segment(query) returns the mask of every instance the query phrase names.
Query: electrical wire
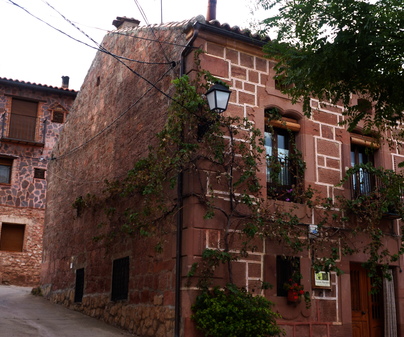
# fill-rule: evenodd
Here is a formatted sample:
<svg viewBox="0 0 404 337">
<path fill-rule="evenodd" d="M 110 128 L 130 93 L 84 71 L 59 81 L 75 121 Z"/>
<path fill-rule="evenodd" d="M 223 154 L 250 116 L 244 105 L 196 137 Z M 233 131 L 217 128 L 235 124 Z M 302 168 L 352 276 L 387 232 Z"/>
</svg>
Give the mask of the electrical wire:
<svg viewBox="0 0 404 337">
<path fill-rule="evenodd" d="M 136 39 L 148 41 L 155 42 L 162 44 L 173 45 L 171 46 L 185 47 L 183 48 L 190 47 L 186 44 L 181 44 L 170 42 L 157 40 L 155 39 L 148 38 L 132 35 L 131 35 L 117 31 L 112 31 L 108 33 L 114 35 L 121 35 Z M 195 49 L 199 49 L 201 48 L 192 46 L 191 48 Z M 152 29 L 152 27 L 149 28 Z"/>
<path fill-rule="evenodd" d="M 154 88 L 163 95 L 171 100 L 175 100 L 173 98 L 164 92 L 149 80 L 131 68 L 125 63 L 122 60 L 120 56 L 114 54 L 107 50 L 103 47 L 100 47 L 103 49 L 97 48 L 96 49 L 113 57 L 114 58 L 123 65 L 134 74 L 143 80 Z M 34 15 L 27 10 L 23 7 L 11 0 L 8 0 L 9 2 L 22 9 L 32 16 L 37 19 L 67 36 L 90 47 L 95 48 L 88 44 L 72 37 L 66 33 L 62 31 L 51 25 L 45 21 Z M 168 63 L 162 63 L 165 64 L 170 64 L 171 66 L 170 70 L 178 64 L 174 61 L 172 61 Z M 72 24 L 70 20 L 67 21 Z M 62 17 L 66 19 L 63 15 Z"/>
<path fill-rule="evenodd" d="M 109 129 L 109 128 L 117 122 L 128 112 L 144 98 L 153 88 L 154 87 L 149 87 L 141 96 L 126 109 L 115 119 L 109 124 L 93 136 L 83 143 L 67 152 L 57 157 L 53 157 L 52 160 L 59 160 L 64 158 L 74 153 L 82 148 Z M 160 82 L 166 75 L 172 69 L 168 69 L 156 82 L 156 83 Z"/>
<path fill-rule="evenodd" d="M 140 12 L 147 25 L 150 25 L 146 15 L 143 9 L 140 5 L 138 1 L 139 0 L 134 0 L 134 1 Z M 167 62 L 169 61 L 169 59 L 166 54 L 166 52 L 156 35 L 156 34 L 152 26 L 151 25 L 151 29 L 152 33 L 156 39 L 159 43 L 160 47 Z"/>
<path fill-rule="evenodd" d="M 72 36 L 58 28 L 54 26 L 37 16 L 32 13 L 25 8 L 18 4 L 12 0 L 6 0 L 11 4 L 21 9 L 31 16 L 55 30 L 71 39 L 88 47 L 104 53 L 112 55 L 112 54 L 101 47 L 96 47 L 89 44 Z M 127 58 L 117 55 L 113 55 L 116 58 L 120 58 L 124 59 L 128 61 L 144 64 L 157 65 L 170 65 L 174 61 L 168 62 L 151 62 L 143 61 Z M 66 18 L 55 9 L 56 12 L 58 13 L 77 29 L 88 37 L 95 42 L 94 40 L 89 37 L 86 33 L 82 32 L 79 28 L 75 26 L 73 22 L 72 22 Z M 49 7 L 53 8 L 52 6 Z"/>
<path fill-rule="evenodd" d="M 178 64 L 174 61 L 167 63 L 153 63 L 156 64 L 170 64 L 171 66 L 156 82 L 156 84 L 152 82 L 128 66 L 122 59 L 129 61 L 137 61 L 131 59 L 125 58 L 114 54 L 107 50 L 106 48 L 99 46 L 99 48 L 94 47 L 84 42 L 73 37 L 59 29 L 53 26 L 47 22 L 36 16 L 23 7 L 16 3 L 12 0 L 7 0 L 12 4 L 17 7 L 21 9 L 38 20 L 44 23 L 53 29 L 74 40 L 87 46 L 98 50 L 114 58 L 125 67 L 134 74 L 145 81 L 150 87 L 147 91 L 128 108 L 124 111 L 111 123 L 101 130 L 95 135 L 82 144 L 60 156 L 52 159 L 61 159 L 77 151 L 83 147 L 96 138 L 108 129 L 127 113 L 130 109 L 134 106 L 153 88 L 169 99 L 175 102 L 181 106 L 184 106 L 180 103 L 159 88 L 155 85 L 169 72 Z M 85 33 L 69 20 L 50 5 L 47 4 L 67 21 L 91 40 L 97 44 L 94 40 Z M 164 52 L 164 50 L 161 44 L 160 45 Z"/>
</svg>

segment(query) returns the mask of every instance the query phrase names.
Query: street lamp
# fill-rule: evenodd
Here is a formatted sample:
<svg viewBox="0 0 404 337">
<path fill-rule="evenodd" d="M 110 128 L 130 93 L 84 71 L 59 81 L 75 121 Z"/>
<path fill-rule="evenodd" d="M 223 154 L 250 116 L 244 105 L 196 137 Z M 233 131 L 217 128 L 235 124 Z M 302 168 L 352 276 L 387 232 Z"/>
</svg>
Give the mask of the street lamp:
<svg viewBox="0 0 404 337">
<path fill-rule="evenodd" d="M 197 140 L 200 142 L 206 133 L 214 123 L 215 118 L 217 121 L 219 117 L 218 115 L 226 110 L 227 108 L 231 92 L 227 87 L 221 84 L 217 83 L 210 88 L 206 94 L 207 102 L 208 100 L 209 109 L 217 114 L 213 119 L 204 117 L 205 116 L 200 116 L 199 119 L 197 134 Z"/>
<path fill-rule="evenodd" d="M 217 83 L 210 88 L 206 94 L 210 110 L 216 112 L 216 113 L 220 113 L 224 112 L 227 108 L 231 92 L 228 88 L 221 84 Z"/>
</svg>

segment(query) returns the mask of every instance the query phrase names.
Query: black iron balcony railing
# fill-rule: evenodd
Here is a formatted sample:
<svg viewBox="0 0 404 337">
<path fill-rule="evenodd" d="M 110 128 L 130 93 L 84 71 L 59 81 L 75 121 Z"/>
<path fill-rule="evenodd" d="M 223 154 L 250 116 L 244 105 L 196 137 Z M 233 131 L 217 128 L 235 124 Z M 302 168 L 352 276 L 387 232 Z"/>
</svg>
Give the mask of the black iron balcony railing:
<svg viewBox="0 0 404 337">
<path fill-rule="evenodd" d="M 385 202 L 388 210 L 384 214 L 385 217 L 398 216 L 398 208 L 404 206 L 404 186 L 395 182 L 384 179 L 382 177 L 370 172 L 365 168 L 359 168 L 359 170 L 353 173 L 350 178 L 351 190 L 351 200 L 356 200 L 367 196 L 376 202 Z"/>
<path fill-rule="evenodd" d="M 351 179 L 351 199 L 354 200 L 362 196 L 366 196 L 373 192 L 375 192 L 376 188 L 376 181 L 379 180 L 375 175 L 369 172 L 364 169 L 360 169 L 359 171 L 352 174 Z M 379 184 L 380 186 L 380 181 Z"/>
<path fill-rule="evenodd" d="M 27 143 L 36 145 L 40 146 L 45 143 L 45 139 L 47 124 L 45 119 L 41 124 L 39 118 L 30 116 L 16 114 L 4 113 L 0 117 L 0 136 L 2 141 L 16 142 L 23 143 Z"/>
<path fill-rule="evenodd" d="M 297 195 L 299 190 L 299 183 L 298 168 L 297 161 L 291 158 L 287 157 L 281 157 L 269 156 L 267 159 L 267 195 L 281 200 L 290 201 L 295 201 Z"/>
</svg>

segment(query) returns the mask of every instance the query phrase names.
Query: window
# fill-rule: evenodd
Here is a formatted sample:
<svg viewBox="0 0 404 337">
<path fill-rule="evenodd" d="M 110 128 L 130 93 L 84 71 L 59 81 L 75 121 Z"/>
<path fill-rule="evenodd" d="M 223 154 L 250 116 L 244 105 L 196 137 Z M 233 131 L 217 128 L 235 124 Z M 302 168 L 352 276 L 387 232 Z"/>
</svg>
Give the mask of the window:
<svg viewBox="0 0 404 337">
<path fill-rule="evenodd" d="M 265 145 L 267 161 L 267 192 L 269 196 L 286 201 L 293 201 L 294 190 L 298 187 L 299 179 L 298 165 L 296 154 L 294 149 L 295 139 L 295 133 L 292 131 L 298 131 L 300 127 L 296 120 L 284 117 L 280 120 L 271 120 L 267 119 L 265 127 Z M 271 114 L 269 109 L 265 114 Z"/>
<path fill-rule="evenodd" d="M 24 239 L 25 225 L 18 224 L 3 223 L 1 229 L 0 246 L 0 250 L 7 251 L 22 252 Z"/>
<path fill-rule="evenodd" d="M 65 115 L 63 111 L 55 110 L 54 110 L 52 114 L 52 122 L 57 123 L 63 123 L 64 121 L 64 115 Z"/>
<path fill-rule="evenodd" d="M 352 175 L 352 183 L 351 181 L 352 189 L 352 198 L 355 199 L 362 195 L 366 195 L 373 191 L 375 186 L 375 177 L 365 169 L 361 168 L 358 172 Z M 351 167 L 362 164 L 367 164 L 369 163 L 374 164 L 373 156 L 371 148 L 355 144 L 351 144 Z"/>
<path fill-rule="evenodd" d="M 125 300 L 128 298 L 129 276 L 129 257 L 121 258 L 113 261 L 112 284 L 111 299 L 112 301 Z"/>
<path fill-rule="evenodd" d="M 38 103 L 36 102 L 13 98 L 12 103 L 10 122 L 9 133 L 9 137 L 15 139 L 31 141 L 35 141 L 37 119 Z"/>
<path fill-rule="evenodd" d="M 277 276 L 276 274 L 277 286 L 277 296 L 287 297 L 288 293 L 287 289 L 285 289 L 285 283 L 290 283 L 290 279 L 296 279 L 296 275 L 300 275 L 300 259 L 297 257 L 292 257 L 276 256 L 276 268 Z"/>
<path fill-rule="evenodd" d="M 45 179 L 45 174 L 46 170 L 45 169 L 35 168 L 34 169 L 34 178 L 37 179 Z"/>
<path fill-rule="evenodd" d="M 84 268 L 82 268 L 76 270 L 76 276 L 75 291 L 74 302 L 82 302 L 84 291 Z"/>
<path fill-rule="evenodd" d="M 11 175 L 12 169 L 13 159 L 0 157 L 0 185 L 1 183 L 6 184 L 10 184 L 11 182 Z"/>
</svg>

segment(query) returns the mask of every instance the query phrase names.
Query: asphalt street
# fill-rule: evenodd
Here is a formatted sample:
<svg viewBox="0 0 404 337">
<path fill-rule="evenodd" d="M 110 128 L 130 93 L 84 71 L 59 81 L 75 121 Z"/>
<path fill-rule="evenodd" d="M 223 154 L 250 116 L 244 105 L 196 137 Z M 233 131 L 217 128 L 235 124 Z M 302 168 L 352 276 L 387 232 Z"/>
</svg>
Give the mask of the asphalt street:
<svg viewBox="0 0 404 337">
<path fill-rule="evenodd" d="M 54 304 L 41 297 L 31 295 L 31 288 L 0 285 L 0 337 L 7 337 L 99 337 L 134 336 L 121 330 L 108 325 L 98 320 L 66 308 L 60 305 Z"/>
</svg>

